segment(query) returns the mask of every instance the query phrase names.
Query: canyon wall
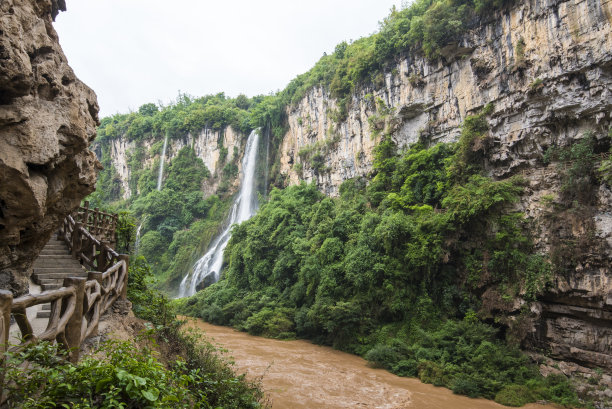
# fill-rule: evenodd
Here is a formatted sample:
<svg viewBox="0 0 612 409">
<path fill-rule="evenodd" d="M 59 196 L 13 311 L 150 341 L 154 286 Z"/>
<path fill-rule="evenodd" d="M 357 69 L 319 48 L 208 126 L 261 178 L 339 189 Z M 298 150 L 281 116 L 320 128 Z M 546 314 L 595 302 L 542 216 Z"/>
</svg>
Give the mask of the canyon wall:
<svg viewBox="0 0 612 409">
<path fill-rule="evenodd" d="M 374 149 L 383 135 L 390 135 L 399 146 L 403 147 L 420 140 L 429 143 L 457 141 L 466 116 L 478 113 L 486 104 L 492 104 L 492 111 L 487 117 L 490 129 L 486 139 L 486 170 L 495 180 L 521 174 L 526 180 L 525 192 L 516 207 L 527 219 L 538 252 L 563 259 L 563 254 L 572 254 L 571 268 L 556 274 L 551 285 L 536 303 L 521 299 L 502 303 L 499 292 L 482 284 L 483 317 L 507 326 L 520 335 L 525 347 L 546 349 L 553 357 L 589 366 L 612 369 L 612 191 L 606 183 L 600 182 L 591 190 L 589 200 L 578 210 L 563 200 L 560 165 L 543 161 L 544 153 L 552 146 L 567 147 L 592 132 L 602 155 L 610 145 L 609 130 L 612 124 L 612 0 L 527 0 L 489 16 L 456 42 L 442 49 L 442 58 L 432 61 L 419 54 L 407 54 L 398 58 L 395 66 L 387 70 L 378 84 L 361 87 L 352 95 L 345 118 L 340 115 L 341 109 L 325 88 L 313 88 L 295 105 L 287 108 L 288 129 L 279 147 L 280 171 L 288 183 L 315 182 L 324 193 L 337 197 L 340 184 L 348 178 L 371 175 Z M 220 141 L 228 151 L 228 161 L 241 154 L 245 138 L 228 128 L 223 135 L 207 130 L 169 142 L 166 161 L 170 161 L 183 146 L 192 146 L 214 176 L 203 187 L 207 193 L 214 193 L 218 185 Z M 137 145 L 123 137 L 111 142 L 110 156 L 121 182 L 124 198 L 131 197 L 128 157 Z M 146 153 L 143 166 L 152 170 L 160 154 L 162 137 L 140 142 Z"/>
<path fill-rule="evenodd" d="M 492 16 L 462 38 L 458 43 L 443 48 L 441 60 L 430 61 L 420 55 L 406 55 L 385 74 L 383 84 L 362 88 L 352 96 L 346 119 L 336 123 L 339 107 L 324 88 L 314 88 L 296 105 L 287 109 L 289 128 L 281 145 L 281 171 L 292 185 L 302 180 L 313 181 L 328 195 L 337 196 L 340 184 L 346 179 L 371 174 L 374 149 L 383 134 L 389 134 L 400 147 L 422 140 L 429 143 L 457 141 L 465 116 L 477 113 L 487 104 L 493 104 L 487 146 L 486 169 L 492 177 L 500 179 L 521 173 L 527 180 L 527 188 L 518 207 L 531 224 L 538 250 L 546 254 L 575 253 L 571 271 L 556 276 L 552 286 L 539 302 L 531 304 L 532 314 L 527 323 L 522 320 L 524 345 L 546 349 L 556 358 L 612 369 L 612 191 L 604 182 L 595 187 L 588 205 L 578 212 L 562 207 L 559 165 L 543 163 L 544 152 L 551 146 L 568 146 L 590 131 L 606 149 L 610 144 L 608 132 L 612 123 L 612 0 L 527 0 Z M 519 310 L 527 301 L 517 300 L 509 306 L 499 306 L 493 289 L 483 289 L 487 312 L 493 319 L 499 312 L 509 316 L 507 325 L 519 327 Z M 545 201 L 552 197 L 554 211 Z"/>
<path fill-rule="evenodd" d="M 197 157 L 202 160 L 210 172 L 212 177 L 205 183 L 204 190 L 207 195 L 215 192 L 219 183 L 218 176 L 222 169 L 222 165 L 219 161 L 222 145 L 227 149 L 227 156 L 224 162 L 231 162 L 237 159 L 237 155 L 241 155 L 243 150 L 245 138 L 231 127 L 228 127 L 222 131 L 214 131 L 210 129 L 203 129 L 196 135 L 189 134 L 181 138 L 168 140 L 165 162 L 169 163 L 183 147 L 188 146 L 193 148 Z M 154 166 L 159 166 L 159 162 L 154 161 L 161 158 L 162 148 L 160 144 L 163 140 L 162 136 L 154 137 L 140 141 L 130 141 L 124 136 L 109 142 L 110 146 L 110 157 L 112 165 L 121 180 L 122 192 L 122 198 L 127 199 L 138 192 L 132 192 L 129 183 L 132 171 L 128 165 L 128 158 L 137 146 L 144 148 L 145 152 L 143 167 L 150 169 Z M 240 170 L 241 165 L 240 161 L 235 161 Z"/>
<path fill-rule="evenodd" d="M 281 147 L 281 172 L 287 175 L 291 184 L 301 180 L 314 181 L 328 194 L 337 196 L 340 183 L 348 178 L 367 175 L 371 170 L 374 147 L 377 143 L 376 133 L 387 129 L 400 147 L 424 137 L 431 141 L 450 141 L 458 139 L 461 124 L 467 115 L 476 113 L 486 104 L 494 104 L 491 121 L 494 148 L 489 158 L 489 168 L 495 176 L 504 176 L 535 165 L 545 149 L 553 143 L 562 144 L 579 137 L 587 130 L 607 130 L 611 122 L 612 92 L 612 38 L 611 34 L 612 0 L 532 0 L 518 3 L 516 7 L 494 16 L 462 38 L 458 44 L 448 46 L 442 50 L 443 58 L 433 62 L 420 55 L 409 54 L 384 76 L 384 85 L 366 87 L 353 95 L 346 120 L 338 123 L 334 120 L 338 112 L 337 104 L 325 89 L 313 88 L 297 105 L 287 109 L 289 128 Z M 323 171 L 311 168 L 300 157 L 300 151 L 323 147 L 325 151 Z"/>
<path fill-rule="evenodd" d="M 60 46 L 52 22 L 59 10 L 65 10 L 64 0 L 29 0 L 25 1 L 3 0 L 0 6 L 0 288 L 12 290 L 16 294 L 27 292 L 32 263 L 65 216 L 79 205 L 82 198 L 94 190 L 98 161 L 88 147 L 95 137 L 98 120 L 98 107 L 96 94 L 75 77 Z"/>
</svg>

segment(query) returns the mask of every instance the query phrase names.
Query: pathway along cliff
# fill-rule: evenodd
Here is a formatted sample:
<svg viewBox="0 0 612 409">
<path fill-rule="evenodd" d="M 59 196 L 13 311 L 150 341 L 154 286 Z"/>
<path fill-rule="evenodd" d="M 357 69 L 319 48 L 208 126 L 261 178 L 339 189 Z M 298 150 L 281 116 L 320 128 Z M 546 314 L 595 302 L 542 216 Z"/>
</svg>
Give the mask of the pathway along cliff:
<svg viewBox="0 0 612 409">
<path fill-rule="evenodd" d="M 385 409 L 480 409 L 507 408 L 492 401 L 470 398 L 454 394 L 448 389 L 421 383 L 418 379 L 398 377 L 384 370 L 371 368 L 362 358 L 327 347 L 319 346 L 303 340 L 283 341 L 253 336 L 225 327 L 212 325 L 191 317 L 186 325 L 203 330 L 213 342 L 229 350 L 239 373 L 246 372 L 250 379 L 263 378 L 263 387 L 271 400 L 273 409 L 338 409 L 342 408 Z M 522 407 L 526 409 L 551 409 L 557 406 L 532 404 Z"/>
</svg>

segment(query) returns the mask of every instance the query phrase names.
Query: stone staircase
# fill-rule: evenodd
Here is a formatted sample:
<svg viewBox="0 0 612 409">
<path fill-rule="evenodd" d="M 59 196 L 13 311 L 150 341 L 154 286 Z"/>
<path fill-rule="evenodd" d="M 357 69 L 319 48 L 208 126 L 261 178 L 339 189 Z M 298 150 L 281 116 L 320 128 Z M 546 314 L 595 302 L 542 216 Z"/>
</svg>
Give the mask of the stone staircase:
<svg viewBox="0 0 612 409">
<path fill-rule="evenodd" d="M 68 247 L 64 241 L 58 239 L 54 236 L 45 246 L 36 260 L 33 265 L 32 281 L 40 286 L 42 291 L 56 289 L 62 286 L 64 278 L 69 277 L 87 277 L 87 272 L 75 258 L 70 254 Z M 37 312 L 37 318 L 45 318 L 50 316 L 50 304 L 46 304 L 42 306 L 42 310 Z"/>
</svg>

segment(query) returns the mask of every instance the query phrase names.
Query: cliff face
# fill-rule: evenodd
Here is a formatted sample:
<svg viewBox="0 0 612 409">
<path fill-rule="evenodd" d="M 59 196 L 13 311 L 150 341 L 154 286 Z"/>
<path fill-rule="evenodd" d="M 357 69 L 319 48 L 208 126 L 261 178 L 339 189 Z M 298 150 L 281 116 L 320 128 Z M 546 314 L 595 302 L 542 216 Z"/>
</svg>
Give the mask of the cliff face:
<svg viewBox="0 0 612 409">
<path fill-rule="evenodd" d="M 81 199 L 94 190 L 98 161 L 88 147 L 95 137 L 98 120 L 98 105 L 95 93 L 75 77 L 58 42 L 58 37 L 52 25 L 52 18 L 65 6 L 63 1 L 25 1 L 3 0 L 0 7 L 0 288 L 7 288 L 18 294 L 26 292 L 32 262 L 64 217 L 79 204 Z"/>
<path fill-rule="evenodd" d="M 496 176 L 504 176 L 536 164 L 546 147 L 553 142 L 563 144 L 589 130 L 605 130 L 610 125 L 612 45 L 611 27 L 612 17 L 612 0 L 533 0 L 522 2 L 473 30 L 456 45 L 445 47 L 441 61 L 432 62 L 421 56 L 410 55 L 399 62 L 396 67 L 385 75 L 383 86 L 365 88 L 353 96 L 346 121 L 335 123 L 338 110 L 337 104 L 324 89 L 314 88 L 296 106 L 288 109 L 289 128 L 281 148 L 281 172 L 287 174 L 292 184 L 299 180 L 314 181 L 328 194 L 337 195 L 339 183 L 348 178 L 365 175 L 371 171 L 373 147 L 377 144 L 376 133 L 384 130 L 391 131 L 394 140 L 401 146 L 417 141 L 420 135 L 435 142 L 456 140 L 460 132 L 460 126 L 467 115 L 475 113 L 486 104 L 493 103 L 495 107 L 491 122 L 494 149 L 489 156 L 490 171 Z M 324 147 L 324 167 L 314 168 L 300 157 L 300 151 Z"/>
<path fill-rule="evenodd" d="M 556 199 L 554 212 L 545 204 L 546 198 L 561 196 L 561 178 L 558 166 L 544 164 L 543 154 L 551 146 L 568 146 L 588 132 L 594 133 L 603 150 L 610 142 L 605 140 L 612 122 L 612 0 L 532 0 L 522 2 L 485 22 L 462 38 L 459 44 L 445 47 L 442 60 L 434 62 L 415 55 L 404 57 L 384 78 L 384 85 L 362 89 L 353 95 L 346 119 L 337 124 L 338 105 L 323 88 L 314 88 L 295 106 L 288 109 L 289 129 L 281 145 L 281 171 L 291 183 L 315 181 L 325 193 L 335 196 L 343 179 L 368 175 L 372 171 L 373 151 L 382 133 L 389 133 L 401 148 L 420 139 L 432 142 L 457 140 L 463 120 L 491 102 L 494 106 L 489 122 L 486 168 L 491 176 L 502 179 L 522 172 L 529 184 L 519 206 L 531 223 L 538 250 L 562 259 L 558 252 L 575 255 L 566 274 L 558 274 L 552 287 L 532 308 L 532 318 L 519 324 L 518 311 L 525 301 L 519 299 L 510 307 L 494 306 L 495 295 L 483 289 L 486 309 L 493 316 L 501 311 L 509 316 L 508 326 L 525 326 L 522 336 L 526 345 L 546 348 L 557 358 L 612 370 L 612 252 L 612 192 L 606 184 L 595 186 L 586 206 L 579 212 L 563 207 L 568 205 Z"/>
<path fill-rule="evenodd" d="M 196 156 L 202 160 L 210 172 L 212 177 L 205 182 L 204 191 L 206 195 L 214 193 L 217 189 L 220 180 L 217 176 L 222 172 L 223 163 L 236 162 L 240 172 L 241 165 L 240 161 L 235 161 L 244 148 L 243 136 L 231 127 L 228 127 L 221 132 L 208 129 L 203 129 L 196 135 L 189 134 L 181 139 L 169 139 L 166 152 L 165 163 L 170 163 L 182 148 L 188 146 L 193 148 Z M 109 142 L 110 146 L 110 157 L 112 165 L 120 179 L 122 188 L 122 198 L 127 199 L 138 192 L 132 192 L 129 182 L 132 176 L 133 169 L 130 168 L 128 161 L 129 156 L 134 153 L 137 147 L 143 148 L 145 153 L 142 165 L 144 169 L 151 169 L 155 166 L 157 171 L 159 163 L 154 161 L 160 159 L 163 147 L 155 145 L 163 141 L 163 137 L 152 138 L 136 142 L 127 140 L 124 136 Z M 227 155 L 220 164 L 221 150 L 221 145 L 227 150 Z"/>
</svg>

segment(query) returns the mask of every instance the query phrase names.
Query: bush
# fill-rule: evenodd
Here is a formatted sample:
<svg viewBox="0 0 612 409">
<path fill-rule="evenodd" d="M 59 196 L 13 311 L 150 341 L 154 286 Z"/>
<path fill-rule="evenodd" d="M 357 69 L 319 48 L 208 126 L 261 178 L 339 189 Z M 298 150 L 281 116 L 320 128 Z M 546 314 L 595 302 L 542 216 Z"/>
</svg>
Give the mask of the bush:
<svg viewBox="0 0 612 409">
<path fill-rule="evenodd" d="M 526 405 L 528 403 L 534 402 L 537 400 L 537 396 L 530 389 L 524 385 L 508 385 L 495 395 L 495 400 L 496 402 L 507 406 L 518 407 Z"/>
<path fill-rule="evenodd" d="M 387 369 L 391 369 L 394 364 L 398 361 L 398 355 L 395 350 L 388 346 L 379 344 L 377 345 L 366 353 L 364 358 L 372 364 L 372 366 Z"/>
<path fill-rule="evenodd" d="M 62 354 L 57 347 L 45 342 L 32 345 L 22 352 L 16 355 L 9 354 L 6 375 L 8 390 L 8 403 L 10 407 L 33 408 L 67 407 L 78 408 L 157 407 L 161 408 L 174 407 L 178 408 L 211 407 L 212 402 L 207 395 L 213 376 L 209 373 L 192 368 L 183 361 L 178 360 L 172 364 L 172 368 L 165 368 L 157 359 L 154 352 L 146 347 L 138 348 L 129 342 L 109 340 L 103 343 L 95 352 L 96 358 L 89 356 L 74 364 L 62 359 Z M 21 364 L 26 360 L 29 364 L 25 370 Z"/>
<path fill-rule="evenodd" d="M 478 383 L 473 379 L 469 377 L 459 376 L 455 380 L 451 387 L 452 393 L 464 395 L 474 398 L 480 396 L 480 389 Z M 501 404 L 502 402 L 497 401 Z"/>
</svg>

